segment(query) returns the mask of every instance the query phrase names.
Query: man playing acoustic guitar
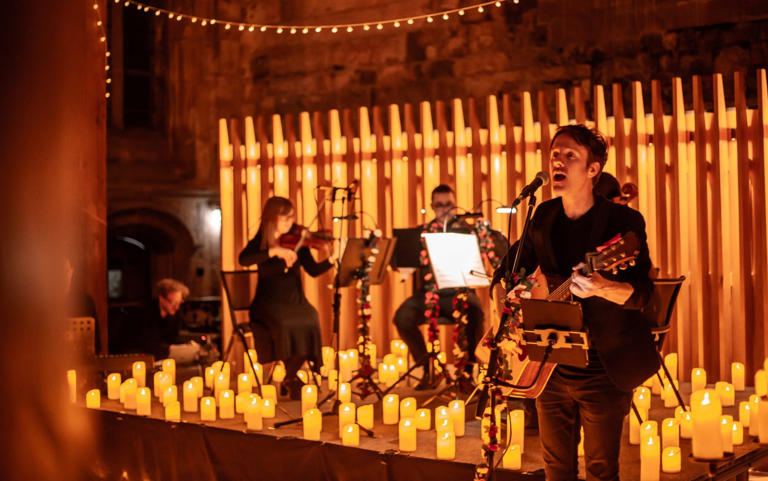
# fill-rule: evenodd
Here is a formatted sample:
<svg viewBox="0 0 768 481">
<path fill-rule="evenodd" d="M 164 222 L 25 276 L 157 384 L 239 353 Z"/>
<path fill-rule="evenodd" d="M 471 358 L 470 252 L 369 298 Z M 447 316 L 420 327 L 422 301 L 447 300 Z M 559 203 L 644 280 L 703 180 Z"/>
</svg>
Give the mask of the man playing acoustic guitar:
<svg viewBox="0 0 768 481">
<path fill-rule="evenodd" d="M 571 276 L 570 292 L 582 306 L 583 318 L 590 345 L 586 369 L 557 365 L 536 403 L 546 476 L 549 481 L 572 481 L 578 478 L 577 448 L 581 425 L 584 429 L 586 480 L 617 480 L 619 476 L 618 459 L 623 420 L 629 410 L 633 389 L 657 371 L 659 363 L 649 327 L 640 314 L 650 298 L 653 288 L 648 276 L 650 264 L 643 216 L 627 206 L 613 203 L 593 194 L 593 188 L 607 159 L 606 143 L 600 134 L 582 125 L 569 125 L 558 128 L 551 143 L 551 174 L 554 198 L 540 204 L 533 217 L 521 255 L 520 267 L 527 273 L 542 273 L 551 287 L 555 279 L 567 280 Z M 584 256 L 618 235 L 625 235 L 632 231 L 639 239 L 639 251 L 633 265 L 614 274 L 594 272 L 590 277 L 582 274 Z M 505 262 L 494 275 L 494 285 L 503 278 Z M 514 256 L 520 241 L 508 251 Z"/>
</svg>

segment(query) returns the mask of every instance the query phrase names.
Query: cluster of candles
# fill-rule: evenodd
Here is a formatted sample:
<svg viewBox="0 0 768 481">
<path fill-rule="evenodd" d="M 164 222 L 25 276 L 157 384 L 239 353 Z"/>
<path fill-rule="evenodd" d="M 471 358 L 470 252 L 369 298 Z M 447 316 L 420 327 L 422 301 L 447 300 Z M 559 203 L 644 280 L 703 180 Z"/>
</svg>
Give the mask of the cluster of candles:
<svg viewBox="0 0 768 481">
<path fill-rule="evenodd" d="M 768 358 L 764 364 L 764 368 L 755 373 L 755 392 L 747 401 L 739 402 L 737 422 L 731 415 L 724 415 L 722 408 L 735 406 L 735 391 L 745 391 L 745 366 L 735 361 L 731 366 L 731 382 L 716 382 L 713 389 L 707 387 L 707 377 L 704 369 L 696 368 L 691 371 L 691 386 L 690 411 L 678 406 L 673 417 L 661 419 L 661 433 L 659 437 L 659 421 L 648 419 L 652 395 L 660 395 L 665 407 L 674 407 L 679 403 L 671 385 L 677 386 L 678 359 L 676 352 L 665 356 L 665 363 L 672 379 L 667 378 L 661 369 L 659 373 L 664 383 L 655 375 L 634 391 L 633 400 L 641 419 L 632 411 L 629 415 L 629 444 L 640 445 L 641 481 L 659 480 L 660 473 L 679 473 L 682 467 L 680 439 L 691 439 L 693 458 L 704 460 L 715 460 L 723 458 L 724 454 L 734 452 L 734 446 L 744 443 L 744 429 L 749 427 L 749 435 L 758 437 L 760 443 L 768 443 L 768 370 Z"/>
</svg>

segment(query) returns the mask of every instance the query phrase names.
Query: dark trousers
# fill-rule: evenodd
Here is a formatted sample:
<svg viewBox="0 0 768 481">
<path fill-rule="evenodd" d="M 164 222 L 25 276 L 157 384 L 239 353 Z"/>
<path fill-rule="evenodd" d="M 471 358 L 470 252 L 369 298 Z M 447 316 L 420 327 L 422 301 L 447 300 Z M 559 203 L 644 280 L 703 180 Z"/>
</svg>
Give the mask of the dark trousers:
<svg viewBox="0 0 768 481">
<path fill-rule="evenodd" d="M 425 297 L 422 292 L 406 299 L 395 312 L 394 323 L 402 339 L 406 343 L 415 362 L 422 360 L 427 354 L 426 344 L 418 326 L 426 323 L 425 312 Z M 484 316 L 480 299 L 471 291 L 467 299 L 468 304 L 466 333 L 469 346 L 469 360 L 474 361 L 474 349 L 482 334 Z M 453 324 L 455 320 L 452 315 L 453 311 L 452 301 L 455 296 L 455 291 L 440 293 L 438 305 L 440 310 L 438 320 L 439 324 Z"/>
<path fill-rule="evenodd" d="M 572 481 L 577 479 L 578 470 L 577 449 L 579 441 L 580 426 L 584 427 L 584 440 L 586 480 L 619 480 L 619 451 L 624 417 L 629 411 L 632 393 L 618 390 L 604 372 L 592 375 L 576 376 L 560 374 L 558 369 L 553 374 L 544 391 L 535 401 L 538 411 L 539 431 L 547 481 Z"/>
</svg>

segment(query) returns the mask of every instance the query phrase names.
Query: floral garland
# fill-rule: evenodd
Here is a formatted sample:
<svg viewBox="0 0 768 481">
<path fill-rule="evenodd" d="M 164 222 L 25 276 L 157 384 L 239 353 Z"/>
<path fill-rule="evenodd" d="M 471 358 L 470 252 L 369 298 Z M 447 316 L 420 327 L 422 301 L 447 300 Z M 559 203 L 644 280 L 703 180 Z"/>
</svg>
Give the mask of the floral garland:
<svg viewBox="0 0 768 481">
<path fill-rule="evenodd" d="M 358 376 L 361 380 L 357 386 L 363 398 L 372 393 L 369 383 L 373 370 L 368 347 L 371 343 L 369 322 L 371 318 L 371 296 L 370 291 L 371 271 L 379 250 L 378 248 L 382 234 L 379 229 L 365 233 L 366 241 L 365 248 L 370 249 L 371 255 L 364 259 L 361 267 L 357 269 L 354 275 L 357 279 L 358 297 L 357 302 L 360 309 L 360 320 L 358 326 L 358 347 L 360 367 L 358 371 Z"/>
<path fill-rule="evenodd" d="M 430 344 L 434 347 L 439 347 L 438 342 L 438 337 L 439 333 L 438 328 L 437 319 L 440 313 L 438 289 L 432 272 L 428 271 L 424 276 L 425 304 L 425 308 L 424 315 L 428 322 L 428 339 Z M 442 224 L 436 221 L 432 221 L 431 223 L 422 225 L 422 233 L 436 233 L 442 231 Z M 430 262 L 424 241 L 422 236 L 422 249 L 420 252 L 420 264 L 425 267 L 428 267 Z"/>
</svg>

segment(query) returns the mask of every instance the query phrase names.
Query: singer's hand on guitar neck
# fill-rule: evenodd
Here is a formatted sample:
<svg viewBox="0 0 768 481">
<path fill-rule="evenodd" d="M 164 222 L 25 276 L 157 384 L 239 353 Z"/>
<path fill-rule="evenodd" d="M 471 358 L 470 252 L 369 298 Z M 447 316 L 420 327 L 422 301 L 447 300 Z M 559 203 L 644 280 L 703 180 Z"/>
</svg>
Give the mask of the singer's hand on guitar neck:
<svg viewBox="0 0 768 481">
<path fill-rule="evenodd" d="M 586 267 L 586 263 L 580 263 L 573 268 L 572 281 L 570 288 L 571 293 L 576 296 L 582 298 L 586 298 L 595 296 L 603 298 L 611 302 L 621 305 L 625 304 L 634 292 L 634 288 L 629 283 L 613 281 L 605 278 L 599 272 L 595 272 L 589 277 L 585 276 L 581 273 L 583 268 Z"/>
</svg>

